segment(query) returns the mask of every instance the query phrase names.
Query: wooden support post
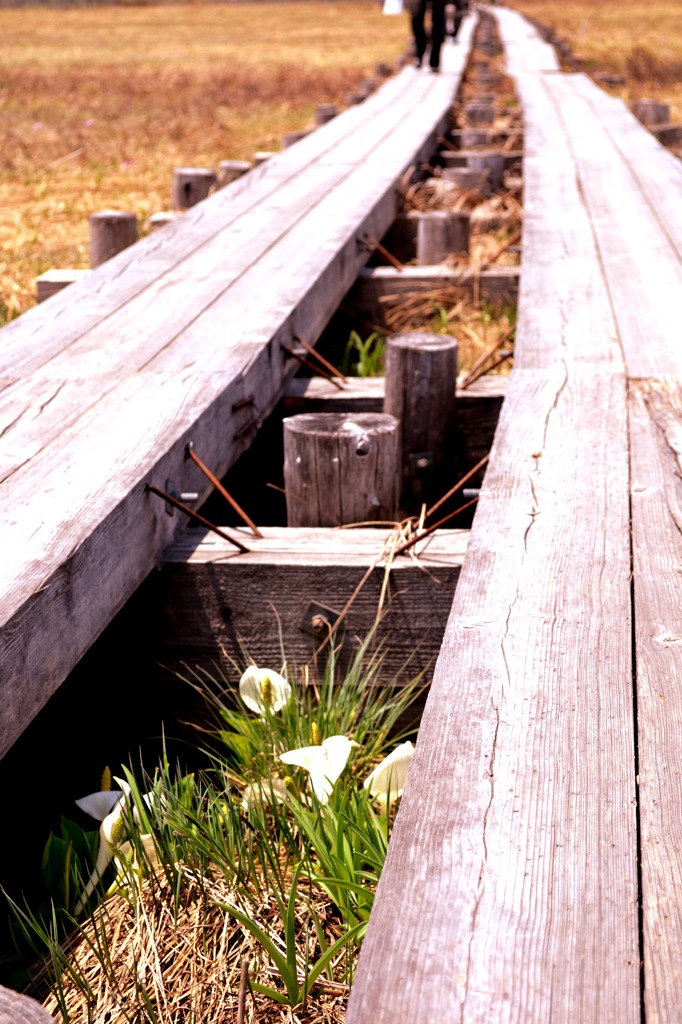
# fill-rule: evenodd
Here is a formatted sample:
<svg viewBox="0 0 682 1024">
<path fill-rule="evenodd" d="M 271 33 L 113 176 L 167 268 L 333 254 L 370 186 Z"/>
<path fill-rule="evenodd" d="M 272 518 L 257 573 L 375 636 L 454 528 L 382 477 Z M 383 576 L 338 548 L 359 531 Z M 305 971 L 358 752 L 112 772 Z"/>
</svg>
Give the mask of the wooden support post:
<svg viewBox="0 0 682 1024">
<path fill-rule="evenodd" d="M 398 424 L 392 415 L 366 413 L 349 416 L 343 413 L 313 414 L 295 416 L 284 420 L 284 475 L 288 523 L 290 527 L 317 526 L 336 526 L 359 522 L 396 520 L 398 500 Z"/>
<path fill-rule="evenodd" d="M 641 123 L 648 127 L 668 123 L 670 120 L 670 105 L 654 100 L 645 98 L 633 101 L 631 105 L 631 109 L 633 113 Z"/>
<path fill-rule="evenodd" d="M 116 254 L 134 243 L 138 236 L 138 223 L 136 213 L 110 210 L 104 210 L 92 214 L 89 219 L 90 257 L 90 264 L 92 268 L 97 267 Z"/>
<path fill-rule="evenodd" d="M 486 171 L 487 175 L 484 187 L 484 194 L 489 194 L 503 188 L 504 182 L 504 174 L 506 163 L 505 155 L 500 152 L 489 151 L 467 155 L 466 165 L 470 169 L 476 171 Z"/>
<path fill-rule="evenodd" d="M 338 115 L 338 109 L 336 105 L 331 103 L 324 103 L 318 105 L 315 112 L 315 125 L 320 126 L 326 123 Z"/>
<path fill-rule="evenodd" d="M 174 210 L 184 210 L 190 208 L 207 197 L 211 189 L 215 185 L 217 178 L 216 172 L 208 168 L 175 168 L 173 172 L 172 189 L 172 206 Z"/>
<path fill-rule="evenodd" d="M 492 104 L 480 103 L 473 101 L 465 105 L 464 111 L 468 124 L 472 126 L 488 126 L 493 124 L 495 117 L 495 111 Z"/>
<path fill-rule="evenodd" d="M 469 235 L 470 219 L 468 213 L 457 211 L 428 211 L 419 214 L 417 232 L 417 263 L 421 266 L 430 266 L 442 263 L 455 254 L 469 251 Z"/>
<path fill-rule="evenodd" d="M 230 159 L 219 161 L 216 186 L 219 190 L 245 174 L 252 168 L 252 164 L 248 161 Z"/>
<path fill-rule="evenodd" d="M 407 263 L 416 258 L 421 265 L 429 265 L 427 251 L 429 231 L 444 230 L 433 225 L 421 227 L 422 219 L 446 214 L 450 219 L 447 230 L 451 246 L 450 252 L 468 252 L 470 241 L 470 214 L 466 211 L 413 211 L 397 216 L 383 241 L 386 248 L 402 263 Z M 420 255 L 419 241 L 420 229 L 424 237 L 421 250 L 423 259 Z M 439 258 L 436 263 L 442 262 Z"/>
<path fill-rule="evenodd" d="M 313 129 L 313 127 L 307 127 L 303 129 L 286 132 L 282 135 L 282 148 L 286 149 L 307 136 Z"/>
<path fill-rule="evenodd" d="M 392 336 L 387 339 L 386 356 L 384 410 L 400 421 L 401 509 L 409 514 L 416 514 L 422 502 L 430 497 L 429 478 L 443 470 L 452 455 L 451 447 L 456 415 L 455 391 L 457 372 L 457 341 L 451 336 L 414 332 Z"/>
<path fill-rule="evenodd" d="M 36 278 L 36 301 L 39 303 L 57 293 L 78 280 L 90 271 L 85 270 L 63 269 L 51 269 Z"/>
<path fill-rule="evenodd" d="M 36 1000 L 9 989 L 0 986 L 0 1024 L 55 1024 L 55 1019 Z"/>
<path fill-rule="evenodd" d="M 444 180 L 451 181 L 464 191 L 471 191 L 475 190 L 484 193 L 487 189 L 487 171 L 461 167 L 443 168 L 442 176 Z"/>
</svg>

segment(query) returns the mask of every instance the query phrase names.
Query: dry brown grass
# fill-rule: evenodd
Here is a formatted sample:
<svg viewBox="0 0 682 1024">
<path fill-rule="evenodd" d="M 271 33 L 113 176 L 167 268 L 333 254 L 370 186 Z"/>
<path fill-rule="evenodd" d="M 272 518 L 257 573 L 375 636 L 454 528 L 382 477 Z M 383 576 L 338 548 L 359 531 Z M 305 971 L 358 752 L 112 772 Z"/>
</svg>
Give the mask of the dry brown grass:
<svg viewBox="0 0 682 1024">
<path fill-rule="evenodd" d="M 670 102 L 672 119 L 682 121 L 682 5 L 676 0 L 655 0 L 647 4 L 639 0 L 510 0 L 510 5 L 555 30 L 572 44 L 575 55 L 583 59 L 587 72 L 612 71 L 627 75 L 627 85 L 616 92 L 626 100 L 648 97 Z"/>
<path fill-rule="evenodd" d="M 168 208 L 173 166 L 216 166 L 220 159 L 248 159 L 258 150 L 279 149 L 282 134 L 310 123 L 319 102 L 343 103 L 347 94 L 382 61 L 391 62 L 403 50 L 409 34 L 404 18 L 384 18 L 378 4 L 361 0 L 339 0 L 333 3 L 180 4 L 171 6 L 0 10 L 3 57 L 0 79 L 3 143 L 0 162 L 0 323 L 3 304 L 10 318 L 34 303 L 34 278 L 51 267 L 86 267 L 88 263 L 88 216 L 96 210 L 111 208 L 136 211 L 142 224 L 151 212 Z"/>
<path fill-rule="evenodd" d="M 206 1024 L 233 1024 L 237 1020 L 242 959 L 249 960 L 249 980 L 277 988 L 278 974 L 249 932 L 220 904 L 238 902 L 254 921 L 276 941 L 282 942 L 282 924 L 273 895 L 264 885 L 258 901 L 247 901 L 237 895 L 220 872 L 199 879 L 182 866 L 183 882 L 180 894 L 174 894 L 167 879 L 145 879 L 135 901 L 116 895 L 101 906 L 68 951 L 82 984 L 67 976 L 62 977 L 62 994 L 70 1022 L 82 1021 L 91 1024 L 123 1024 L 130 1021 L 156 1020 L 160 1024 L 181 1024 L 199 1019 Z M 259 1021 L 263 1024 L 342 1024 L 348 991 L 344 982 L 323 982 L 314 988 L 314 996 L 294 1012 L 262 994 L 248 996 L 244 1024 Z M 318 940 L 309 915 L 311 902 L 330 944 L 339 936 L 342 927 L 327 912 L 327 898 L 311 889 L 296 915 L 302 985 L 307 952 L 313 958 L 318 952 Z M 43 1003 L 50 1013 L 60 1020 L 59 1001 L 53 993 Z M 105 946 L 111 951 L 106 972 L 102 965 L 102 951 Z"/>
</svg>

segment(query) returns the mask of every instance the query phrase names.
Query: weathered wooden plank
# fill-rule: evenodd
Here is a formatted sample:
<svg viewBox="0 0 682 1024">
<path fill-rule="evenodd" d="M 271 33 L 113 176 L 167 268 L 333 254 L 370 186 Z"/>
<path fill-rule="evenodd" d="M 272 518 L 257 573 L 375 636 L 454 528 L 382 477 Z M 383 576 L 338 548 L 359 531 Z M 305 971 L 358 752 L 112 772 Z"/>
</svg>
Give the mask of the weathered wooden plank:
<svg viewBox="0 0 682 1024">
<path fill-rule="evenodd" d="M 400 173 L 440 132 L 468 50 L 455 48 L 441 76 L 419 76 L 410 68 L 377 106 L 355 118 L 349 131 L 335 118 L 334 143 L 302 141 L 260 172 L 253 172 L 192 210 L 161 234 L 132 247 L 91 273 L 82 289 L 79 284 L 3 332 L 1 380 L 8 389 L 2 411 L 8 456 L 3 465 L 0 577 L 0 757 L 154 565 L 155 560 L 179 529 L 180 516 L 169 519 L 160 500 L 145 493 L 146 482 L 206 494 L 208 486 L 183 456 L 189 440 L 219 476 L 249 443 L 295 367 L 279 346 L 297 333 L 314 341 L 366 255 L 358 251 L 357 232 L 384 230 L 397 202 L 392 190 Z M 36 416 L 27 384 L 15 382 L 31 372 L 40 407 Z M 364 163 L 370 151 L 376 157 L 370 174 Z"/>
<path fill-rule="evenodd" d="M 543 41 L 530 22 L 513 12 L 496 6 L 491 13 L 495 16 L 503 40 L 508 73 L 514 75 L 521 71 L 538 73 L 543 72 L 560 72 L 560 66 L 553 47 Z"/>
<path fill-rule="evenodd" d="M 630 378 L 682 373 L 682 354 L 677 344 L 671 343 L 670 307 L 682 304 L 682 260 L 669 232 L 664 228 L 657 210 L 633 174 L 629 163 L 607 134 L 593 107 L 576 93 L 566 76 L 554 76 L 547 79 L 560 118 L 570 139 L 582 193 L 585 198 L 603 266 Z M 682 166 L 677 165 L 676 178 L 682 184 Z"/>
<path fill-rule="evenodd" d="M 423 113 L 414 112 L 394 114 L 393 128 L 383 141 L 377 139 L 376 125 L 372 134 L 379 173 L 368 175 L 365 167 L 322 166 L 309 169 L 306 175 L 252 210 L 194 255 L 163 275 L 93 331 L 73 343 L 36 374 L 6 390 L 0 398 L 0 426 L 9 445 L 23 461 L 76 420 L 92 404 L 92 387 L 87 379 L 98 375 L 98 399 L 114 384 L 117 372 L 148 368 L 154 371 L 196 368 L 208 373 L 208 364 L 222 371 L 225 349 L 241 339 L 268 341 L 279 332 L 288 344 L 295 333 L 314 342 L 365 258 L 356 241 L 364 232 L 382 234 L 397 211 L 396 183 L 411 160 L 411 147 L 430 147 L 441 126 L 438 120 L 425 130 Z M 40 404 L 41 419 L 27 423 L 25 409 L 35 406 L 35 396 L 44 391 L 50 398 Z M 50 382 L 67 380 L 63 390 Z M 263 308 L 262 295 L 269 295 L 268 307 Z M 260 309 L 259 318 L 253 318 L 253 305 Z M 170 289 L 174 301 L 164 300 Z M 83 380 L 80 389 L 73 382 Z"/>
<path fill-rule="evenodd" d="M 412 1024 L 415 1020 L 508 1022 L 640 1021 L 632 669 L 630 651 L 630 570 L 624 378 L 569 366 L 548 372 L 513 372 L 444 643 L 422 722 L 415 758 L 398 816 L 348 1008 L 348 1024 Z"/>
<path fill-rule="evenodd" d="M 525 207 L 522 243 L 524 255 L 515 347 L 515 366 L 519 368 L 543 367 L 566 361 L 618 369 L 622 367 L 622 357 L 609 296 L 584 199 L 572 168 L 572 159 L 564 134 L 559 129 L 558 113 L 542 77 L 522 74 L 516 80 L 526 119 L 526 136 L 530 155 L 524 159 Z M 549 138 L 545 127 L 537 127 L 552 125 Z"/>
<path fill-rule="evenodd" d="M 664 147 L 652 133 L 645 129 L 623 102 L 600 89 L 587 75 L 580 74 L 568 77 L 571 87 L 591 105 L 602 126 L 619 152 L 650 202 L 677 251 L 682 255 L 682 178 L 679 159 Z"/>
<path fill-rule="evenodd" d="M 368 267 L 362 268 L 348 295 L 344 298 L 343 307 L 373 322 L 382 320 L 384 306 L 389 298 L 394 301 L 413 293 L 447 289 L 467 295 L 477 290 L 479 295 L 495 302 L 515 303 L 518 295 L 520 268 L 512 266 L 476 271 L 468 268 L 458 271 L 446 266 L 424 267 L 407 265 L 401 272 L 391 267 Z"/>
<path fill-rule="evenodd" d="M 680 567 L 682 563 L 682 495 L 680 488 L 682 441 L 682 384 L 678 378 L 634 381 L 630 386 L 631 495 L 637 696 L 638 760 L 641 834 L 644 982 L 644 1005 L 647 1022 L 664 1022 L 676 1019 L 682 998 L 682 971 L 679 952 L 682 945 L 682 751 L 679 740 L 682 682 L 682 607 L 680 603 Z"/>
<path fill-rule="evenodd" d="M 279 666 L 285 656 L 292 669 L 308 663 L 327 633 L 316 637 L 305 631 L 311 601 L 338 614 L 352 601 L 345 617 L 344 635 L 352 650 L 375 626 L 386 576 L 388 585 L 376 642 L 383 647 L 384 660 L 381 675 L 386 682 L 395 677 L 405 664 L 409 664 L 408 677 L 433 670 L 468 541 L 467 530 L 439 531 L 418 547 L 418 558 L 402 556 L 391 561 L 390 552 L 396 537 L 387 529 L 292 529 L 263 527 L 263 539 L 257 541 L 242 530 L 239 534 L 252 550 L 235 558 L 235 550 L 218 536 L 191 530 L 165 553 L 163 565 L 153 583 L 158 602 L 159 631 L 154 639 L 154 658 L 170 672 L 188 667 L 214 672 L 217 666 L 243 665 L 247 656 L 257 664 Z M 377 565 L 362 587 L 357 590 L 370 565 Z"/>
<path fill-rule="evenodd" d="M 294 151 L 286 150 L 186 213 L 163 232 L 151 235 L 115 258 L 108 265 L 89 274 L 85 280 L 71 286 L 68 293 L 53 298 L 48 306 L 37 307 L 3 329 L 0 370 L 0 379 L 17 379 L 52 359 L 54 355 L 107 317 L 111 310 L 140 294 L 166 269 L 175 267 L 231 226 L 235 219 L 252 210 L 299 176 L 301 170 L 330 153 L 343 162 L 362 159 L 367 155 L 356 151 L 351 139 L 355 132 L 366 124 L 389 115 L 393 104 L 408 97 L 422 96 L 423 85 L 416 81 L 410 68 L 400 74 L 390 80 L 364 103 L 347 111 L 309 136 Z"/>
<path fill-rule="evenodd" d="M 149 236 L 88 276 L 87 280 L 71 286 L 68 295 L 53 296 L 49 308 L 41 305 L 21 318 L 22 326 L 15 322 L 3 330 L 3 344 L 0 356 L 0 378 L 15 379 L 48 362 L 57 353 L 108 318 L 112 310 L 140 295 L 168 268 L 176 268 L 230 228 L 236 217 L 257 212 L 262 202 L 274 198 L 313 164 L 358 165 L 370 157 L 375 143 L 416 106 L 425 111 L 435 103 L 446 109 L 465 63 L 472 27 L 468 28 L 463 47 L 448 51 L 442 74 L 436 79 L 415 75 L 414 69 L 406 68 L 363 103 L 329 122 L 291 149 L 286 150 L 183 215 L 165 231 Z"/>
</svg>

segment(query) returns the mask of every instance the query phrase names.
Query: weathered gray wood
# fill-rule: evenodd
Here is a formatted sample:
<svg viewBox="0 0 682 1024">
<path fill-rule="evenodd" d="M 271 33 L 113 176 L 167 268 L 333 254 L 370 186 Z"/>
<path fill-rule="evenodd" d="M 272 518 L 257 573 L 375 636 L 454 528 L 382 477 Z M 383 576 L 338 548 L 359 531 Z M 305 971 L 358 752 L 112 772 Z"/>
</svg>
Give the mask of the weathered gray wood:
<svg viewBox="0 0 682 1024">
<path fill-rule="evenodd" d="M 295 527 L 335 526 L 376 521 L 397 521 L 399 470 L 398 422 L 392 415 L 377 414 L 311 413 L 284 419 L 284 476 L 288 525 Z"/>
<path fill-rule="evenodd" d="M 36 279 L 36 299 L 38 303 L 42 302 L 63 290 L 63 289 L 81 279 L 83 275 L 88 273 L 88 270 L 76 269 L 57 269 L 55 268 L 45 272 Z"/>
<path fill-rule="evenodd" d="M 417 219 L 417 242 L 416 246 L 417 262 L 420 266 L 430 266 L 440 264 L 455 256 L 469 251 L 469 227 L 470 219 L 468 215 L 463 216 L 459 213 L 447 211 L 428 211 L 420 214 Z"/>
<path fill-rule="evenodd" d="M 644 1006 L 647 1021 L 662 1024 L 677 1017 L 682 996 L 679 950 L 682 944 L 682 798 L 679 781 L 682 774 L 682 751 L 679 740 L 682 682 L 682 610 L 680 606 L 680 566 L 682 559 L 682 503 L 680 495 L 680 423 L 682 419 L 682 384 L 679 379 L 635 380 L 630 385 L 630 433 L 632 480 L 631 484 L 638 733 L 639 806 L 641 833 L 644 979 Z"/>
<path fill-rule="evenodd" d="M 458 389 L 456 393 L 456 440 L 453 453 L 462 474 L 478 463 L 490 451 L 509 377 L 490 375 L 481 378 L 465 390 Z M 342 392 L 322 378 L 294 378 L 287 385 L 284 396 L 284 408 L 288 416 L 307 412 L 328 412 L 340 409 L 350 412 L 379 412 L 383 410 L 384 378 L 368 378 L 351 380 Z M 481 481 L 479 476 L 472 481 L 472 486 L 478 486 Z"/>
<path fill-rule="evenodd" d="M 298 335 L 314 342 L 367 255 L 358 249 L 358 234 L 384 232 L 396 209 L 395 187 L 406 167 L 422 158 L 442 131 L 467 53 L 452 50 L 442 74 L 416 83 L 410 71 L 390 81 L 359 110 L 334 119 L 301 142 L 192 209 L 165 230 L 146 238 L 90 273 L 88 282 L 52 299 L 49 314 L 42 305 L 2 331 L 0 350 L 5 481 L 0 484 L 1 536 L 6 538 L 0 563 L 0 757 L 154 565 L 157 557 L 182 527 L 180 515 L 167 516 L 162 501 L 144 491 L 146 482 L 207 495 L 207 487 L 183 456 L 189 440 L 219 477 L 249 444 L 295 367 L 279 345 Z M 367 174 L 366 156 L 376 154 L 375 173 Z"/>
<path fill-rule="evenodd" d="M 400 502 L 407 514 L 418 514 L 427 492 L 429 479 L 447 469 L 448 463 L 453 464 L 453 447 L 456 416 L 455 387 L 457 376 L 457 341 L 450 336 L 413 332 L 388 337 L 386 346 L 384 411 L 397 419 L 399 427 Z"/>
<path fill-rule="evenodd" d="M 338 109 L 336 105 L 331 103 L 324 103 L 317 106 L 315 112 L 315 122 L 318 127 L 326 123 L 338 115 Z"/>
<path fill-rule="evenodd" d="M 679 146 L 682 142 L 682 124 L 678 123 L 669 123 L 651 127 L 651 132 L 662 145 L 667 146 Z"/>
<path fill-rule="evenodd" d="M 631 108 L 633 113 L 642 124 L 648 127 L 663 124 L 670 121 L 670 108 L 669 104 L 646 98 L 635 100 L 631 103 Z"/>
<path fill-rule="evenodd" d="M 36 1001 L 29 997 L 0 986 L 0 1024 L 55 1024 L 55 1019 Z"/>
<path fill-rule="evenodd" d="M 518 295 L 520 268 L 516 266 L 504 266 L 476 272 L 470 269 L 456 270 L 442 265 L 434 267 L 405 266 L 401 272 L 392 267 L 374 267 L 361 269 L 352 288 L 343 301 L 344 307 L 369 322 L 382 324 L 387 299 L 396 300 L 413 293 L 426 293 L 451 289 L 455 298 L 459 293 L 463 297 L 471 296 L 476 291 L 480 296 L 495 302 L 514 304 Z"/>
<path fill-rule="evenodd" d="M 468 531 L 437 531 L 415 558 L 405 556 L 390 560 L 397 539 L 385 528 L 344 530 L 263 528 L 263 539 L 256 542 L 240 533 L 253 550 L 235 559 L 234 549 L 216 535 L 185 536 L 165 553 L 161 572 L 155 577 L 154 588 L 159 604 L 160 633 L 153 639 L 155 659 L 170 672 L 199 667 L 214 674 L 217 665 L 249 659 L 260 665 L 280 666 L 284 654 L 292 670 L 307 663 L 326 636 L 310 633 L 309 613 L 311 602 L 339 614 L 352 599 L 339 640 L 345 635 L 349 644 L 366 637 L 375 626 L 386 575 L 389 583 L 376 640 L 383 648 L 382 679 L 389 682 L 409 660 L 408 676 L 433 670 L 468 541 Z M 360 590 L 354 594 L 370 564 L 376 567 Z"/>
<path fill-rule="evenodd" d="M 92 268 L 98 267 L 113 256 L 136 242 L 138 235 L 138 224 L 137 215 L 133 212 L 109 210 L 104 210 L 92 214 L 89 219 L 89 236 L 90 264 Z"/>
<path fill-rule="evenodd" d="M 384 245 L 400 262 L 405 263 L 416 258 L 419 264 L 433 266 L 443 262 L 444 254 L 468 252 L 470 243 L 470 213 L 466 211 L 410 211 L 396 215 L 384 240 Z M 444 178 L 449 172 L 443 171 Z"/>
<path fill-rule="evenodd" d="M 682 374 L 682 350 L 669 342 L 670 326 L 669 307 L 682 303 L 682 263 L 677 242 L 662 222 L 656 205 L 640 186 L 630 167 L 627 156 L 604 130 L 595 108 L 577 92 L 569 76 L 553 76 L 547 81 L 571 142 L 583 196 L 588 209 L 604 269 L 630 376 L 645 377 L 667 373 Z M 682 166 L 678 165 L 670 187 L 679 189 L 682 185 Z"/>
<path fill-rule="evenodd" d="M 314 126 L 294 131 L 286 132 L 282 135 L 282 148 L 286 149 L 305 138 L 310 132 L 314 130 Z"/>
<path fill-rule="evenodd" d="M 171 201 L 172 209 L 181 211 L 188 209 L 207 198 L 217 179 L 216 172 L 210 168 L 187 167 L 187 168 L 174 168 L 172 179 Z"/>
<path fill-rule="evenodd" d="M 252 166 L 249 161 L 230 159 L 232 160 L 223 160 L 219 162 L 216 184 L 216 188 L 222 188 L 231 183 L 250 171 Z"/>
<path fill-rule="evenodd" d="M 549 371 L 513 373 L 444 642 L 422 722 L 416 753 L 394 830 L 347 1011 L 347 1024 L 412 1024 L 417 1020 L 449 1022 L 636 1022 L 640 1020 L 634 748 L 630 648 L 630 578 L 627 447 L 624 378 L 574 366 Z"/>
<path fill-rule="evenodd" d="M 443 169 L 442 174 L 443 179 L 457 185 L 459 189 L 464 191 L 479 192 L 483 195 L 489 195 L 491 191 L 488 186 L 488 174 L 487 170 L 479 170 L 467 167 L 448 167 Z"/>
<path fill-rule="evenodd" d="M 526 156 L 524 160 L 524 223 L 522 241 L 524 257 L 523 281 L 520 289 L 517 334 L 525 339 L 522 346 L 515 346 L 515 367 L 522 368 L 548 366 L 568 360 L 598 366 L 622 367 L 622 357 L 609 294 L 604 279 L 590 217 L 572 166 L 572 156 L 558 111 L 549 92 L 546 78 L 524 73 L 523 65 L 518 71 L 517 84 L 526 119 Z M 508 11 L 496 11 L 503 27 L 509 24 Z"/>
<path fill-rule="evenodd" d="M 172 282 L 176 294 L 183 279 L 189 291 L 195 289 L 197 280 L 207 276 L 206 263 L 213 269 L 225 250 L 218 244 L 214 257 L 208 252 L 206 262 L 201 259 L 210 243 L 228 231 L 236 220 L 261 207 L 265 198 L 280 195 L 280 211 L 289 207 L 290 197 L 281 190 L 300 174 L 303 161 L 309 166 L 319 160 L 335 160 L 340 168 L 363 164 L 377 137 L 377 120 L 387 135 L 403 119 L 405 108 L 432 106 L 434 100 L 446 109 L 450 93 L 462 69 L 467 41 L 461 51 L 452 52 L 454 82 L 445 74 L 435 83 L 427 79 L 416 83 L 408 71 L 388 81 L 361 109 L 348 111 L 305 139 L 298 149 L 277 154 L 274 161 L 184 214 L 181 221 L 164 232 L 146 239 L 115 257 L 112 265 L 97 269 L 87 285 L 79 283 L 69 297 L 55 300 L 48 311 L 35 308 L 3 329 L 0 351 L 0 381 L 21 379 L 78 339 L 105 322 L 112 313 L 176 267 L 180 270 Z M 267 224 L 273 221 L 273 210 L 267 211 Z M 61 331 L 53 331 L 57 315 Z M 195 270 L 192 257 L 198 257 L 200 264 Z M 271 244 L 270 236 L 264 240 L 265 247 Z"/>
</svg>

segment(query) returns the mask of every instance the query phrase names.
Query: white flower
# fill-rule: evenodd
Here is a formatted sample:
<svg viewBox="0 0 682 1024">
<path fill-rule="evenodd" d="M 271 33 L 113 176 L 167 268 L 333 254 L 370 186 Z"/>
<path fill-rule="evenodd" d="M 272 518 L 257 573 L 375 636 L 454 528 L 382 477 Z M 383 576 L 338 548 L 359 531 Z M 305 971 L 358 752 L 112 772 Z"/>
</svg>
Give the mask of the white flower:
<svg viewBox="0 0 682 1024">
<path fill-rule="evenodd" d="M 404 788 L 410 763 L 414 752 L 414 746 L 410 741 L 406 741 L 397 747 L 376 766 L 364 782 L 364 788 L 368 790 L 372 798 L 380 803 L 384 814 L 387 808 L 401 796 Z"/>
<path fill-rule="evenodd" d="M 243 792 L 242 809 L 246 812 L 252 809 L 273 803 L 283 803 L 287 797 L 287 787 L 282 779 L 272 778 L 249 784 Z"/>
<path fill-rule="evenodd" d="M 87 900 L 94 890 L 112 859 L 120 850 L 125 824 L 124 812 L 126 803 L 130 797 L 130 785 L 124 780 L 118 778 L 114 779 L 122 789 L 97 792 L 75 801 L 78 807 L 95 818 L 101 820 L 99 832 L 99 844 L 95 868 L 73 911 L 77 916 L 84 908 Z M 151 806 L 152 794 L 145 794 L 143 798 L 147 806 Z M 135 808 L 133 816 L 138 816 Z"/>
<path fill-rule="evenodd" d="M 283 753 L 279 758 L 283 763 L 303 768 L 309 773 L 313 791 L 322 804 L 327 803 L 335 783 L 343 771 L 350 756 L 352 746 L 356 745 L 344 735 L 337 735 L 328 738 L 319 745 L 305 747 Z"/>
<path fill-rule="evenodd" d="M 242 699 L 248 708 L 261 716 L 279 711 L 288 701 L 291 695 L 291 687 L 288 681 L 274 671 L 267 669 L 259 669 L 255 666 L 249 666 L 241 677 L 239 685 L 239 692 Z"/>
<path fill-rule="evenodd" d="M 137 847 L 134 848 L 131 842 L 127 841 L 117 849 L 114 858 L 118 870 L 118 874 L 115 885 L 121 885 L 131 869 L 140 879 L 148 869 L 155 871 L 161 864 L 154 838 L 151 834 L 144 834 L 139 837 L 144 853 L 142 863 L 137 860 Z"/>
</svg>

